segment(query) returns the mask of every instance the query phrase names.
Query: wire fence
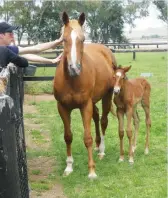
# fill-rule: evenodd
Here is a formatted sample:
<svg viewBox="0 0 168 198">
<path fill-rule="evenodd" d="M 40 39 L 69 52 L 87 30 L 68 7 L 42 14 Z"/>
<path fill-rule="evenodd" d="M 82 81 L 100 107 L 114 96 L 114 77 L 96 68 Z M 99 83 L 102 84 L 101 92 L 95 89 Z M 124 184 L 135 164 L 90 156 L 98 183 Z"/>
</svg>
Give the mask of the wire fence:
<svg viewBox="0 0 168 198">
<path fill-rule="evenodd" d="M 24 133 L 23 114 L 23 101 L 24 97 L 23 80 L 23 74 L 22 69 L 17 69 L 14 66 L 12 70 L 8 68 L 10 75 L 6 77 L 8 78 L 8 83 L 6 89 L 6 93 L 2 93 L 0 97 L 0 198 L 29 198 L 29 191 L 28 182 L 27 167 L 25 139 Z"/>
</svg>

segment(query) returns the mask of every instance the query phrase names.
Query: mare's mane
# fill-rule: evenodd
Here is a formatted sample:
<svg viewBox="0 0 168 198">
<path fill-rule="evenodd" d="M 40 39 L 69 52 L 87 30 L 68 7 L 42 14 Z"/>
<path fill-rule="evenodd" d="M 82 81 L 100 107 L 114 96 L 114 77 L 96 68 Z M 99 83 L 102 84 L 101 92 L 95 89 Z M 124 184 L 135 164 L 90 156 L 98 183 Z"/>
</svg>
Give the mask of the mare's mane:
<svg viewBox="0 0 168 198">
<path fill-rule="evenodd" d="M 73 19 L 74 20 L 69 20 L 68 26 L 71 28 L 73 29 L 71 30 L 74 30 L 78 36 L 79 39 L 83 41 L 85 37 L 84 35 L 84 31 L 82 27 L 77 20 Z M 61 33 L 63 33 L 65 29 L 65 25 L 64 25 L 61 30 Z"/>
</svg>

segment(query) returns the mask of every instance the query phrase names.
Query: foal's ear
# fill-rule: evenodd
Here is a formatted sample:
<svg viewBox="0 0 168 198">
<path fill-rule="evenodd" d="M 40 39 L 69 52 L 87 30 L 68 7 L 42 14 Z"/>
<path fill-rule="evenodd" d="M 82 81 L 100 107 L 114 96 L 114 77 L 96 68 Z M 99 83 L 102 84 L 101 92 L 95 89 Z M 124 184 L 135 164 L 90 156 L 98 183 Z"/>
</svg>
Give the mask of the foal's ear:
<svg viewBox="0 0 168 198">
<path fill-rule="evenodd" d="M 81 26 L 84 24 L 85 20 L 85 14 L 83 12 L 79 17 L 78 21 Z"/>
<path fill-rule="evenodd" d="M 63 12 L 62 19 L 63 22 L 66 26 L 69 22 L 69 18 L 66 12 Z"/>
<path fill-rule="evenodd" d="M 127 67 L 125 67 L 123 68 L 125 73 L 129 71 L 130 70 L 132 66 L 131 65 Z"/>
</svg>

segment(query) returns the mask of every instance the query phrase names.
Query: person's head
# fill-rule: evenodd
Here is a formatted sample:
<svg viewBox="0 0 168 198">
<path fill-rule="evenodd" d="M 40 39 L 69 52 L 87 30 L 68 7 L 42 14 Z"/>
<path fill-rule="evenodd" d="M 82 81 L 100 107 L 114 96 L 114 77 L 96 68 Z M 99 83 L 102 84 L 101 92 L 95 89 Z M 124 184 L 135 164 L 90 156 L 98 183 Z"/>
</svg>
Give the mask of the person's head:
<svg viewBox="0 0 168 198">
<path fill-rule="evenodd" d="M 5 22 L 0 22 L 0 45 L 6 45 L 4 46 L 10 45 L 13 41 L 14 43 L 14 35 L 13 31 L 19 28 L 17 26 L 13 26 Z"/>
</svg>

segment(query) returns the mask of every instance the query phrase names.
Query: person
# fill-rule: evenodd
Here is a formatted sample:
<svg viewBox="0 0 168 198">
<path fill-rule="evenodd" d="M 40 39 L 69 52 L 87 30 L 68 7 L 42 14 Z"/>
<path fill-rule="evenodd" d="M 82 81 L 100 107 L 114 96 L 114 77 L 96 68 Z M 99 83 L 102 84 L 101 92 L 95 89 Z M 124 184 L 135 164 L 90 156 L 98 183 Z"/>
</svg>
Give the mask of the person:
<svg viewBox="0 0 168 198">
<path fill-rule="evenodd" d="M 0 25 L 0 46 L 5 46 L 14 53 L 18 55 L 20 55 L 30 61 L 36 62 L 47 63 L 54 63 L 52 64 L 59 62 L 61 58 L 61 53 L 57 58 L 53 59 L 49 59 L 35 54 L 33 53 L 38 53 L 52 48 L 53 49 L 58 45 L 62 43 L 63 39 L 62 36 L 58 39 L 54 41 L 38 44 L 33 46 L 23 47 L 18 46 L 14 45 L 10 45 L 13 43 L 15 44 L 14 34 L 13 31 L 18 29 L 20 27 L 14 26 L 13 26 L 5 22 L 1 22 Z"/>
<path fill-rule="evenodd" d="M 15 53 L 11 51 L 11 50 L 4 46 L 0 46 L 0 73 L 2 69 L 2 68 L 6 67 L 10 62 L 16 65 L 16 66 L 23 67 L 28 67 L 28 63 L 27 59 L 26 59 L 23 57 L 21 57 Z"/>
</svg>

